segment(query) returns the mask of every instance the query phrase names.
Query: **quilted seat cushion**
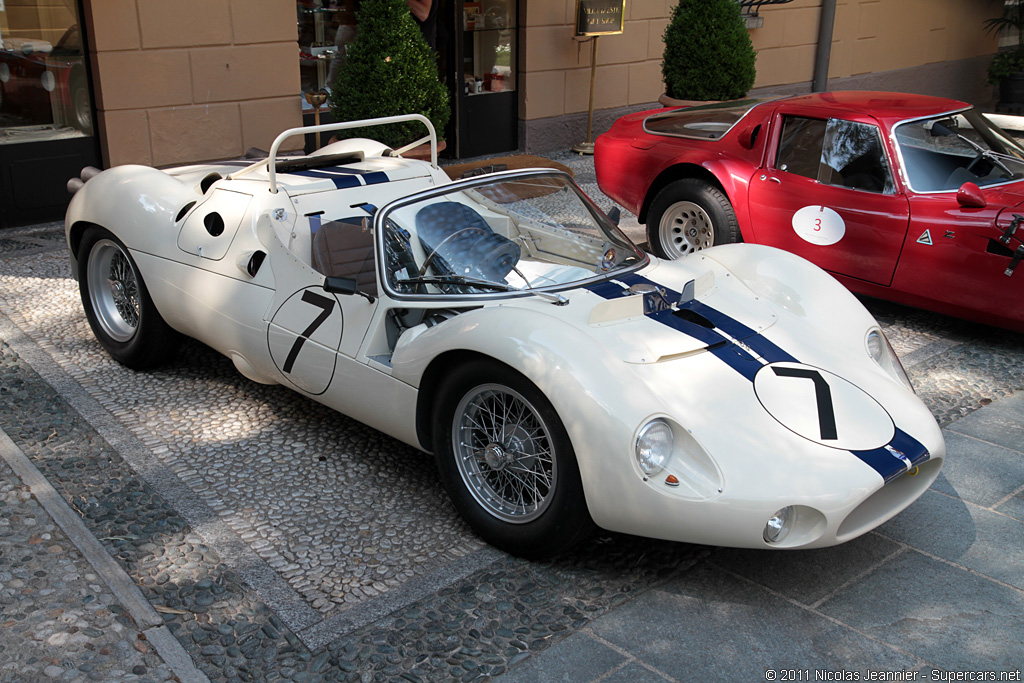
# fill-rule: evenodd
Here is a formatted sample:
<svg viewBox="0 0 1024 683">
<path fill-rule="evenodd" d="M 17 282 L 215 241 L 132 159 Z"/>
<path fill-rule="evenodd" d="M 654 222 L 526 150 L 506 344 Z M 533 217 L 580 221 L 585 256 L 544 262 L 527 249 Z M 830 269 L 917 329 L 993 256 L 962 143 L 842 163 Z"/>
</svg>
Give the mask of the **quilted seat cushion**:
<svg viewBox="0 0 1024 683">
<path fill-rule="evenodd" d="M 454 274 L 502 282 L 519 260 L 522 251 L 518 245 L 493 231 L 481 215 L 469 206 L 455 202 L 440 202 L 423 207 L 416 215 L 415 222 L 421 244 L 428 257 L 433 251 L 437 252 L 431 261 L 441 268 L 447 267 Z"/>
</svg>

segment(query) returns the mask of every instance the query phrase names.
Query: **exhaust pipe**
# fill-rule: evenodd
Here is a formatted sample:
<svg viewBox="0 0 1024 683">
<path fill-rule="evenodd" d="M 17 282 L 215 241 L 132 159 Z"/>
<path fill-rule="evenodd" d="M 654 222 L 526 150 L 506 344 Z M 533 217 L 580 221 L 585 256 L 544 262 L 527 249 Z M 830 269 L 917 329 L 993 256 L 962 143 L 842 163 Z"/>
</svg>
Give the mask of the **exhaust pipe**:
<svg viewBox="0 0 1024 683">
<path fill-rule="evenodd" d="M 99 174 L 102 170 L 89 166 L 83 168 L 78 177 L 70 178 L 67 184 L 67 189 L 69 193 L 73 195 L 84 186 L 87 181 Z"/>
</svg>

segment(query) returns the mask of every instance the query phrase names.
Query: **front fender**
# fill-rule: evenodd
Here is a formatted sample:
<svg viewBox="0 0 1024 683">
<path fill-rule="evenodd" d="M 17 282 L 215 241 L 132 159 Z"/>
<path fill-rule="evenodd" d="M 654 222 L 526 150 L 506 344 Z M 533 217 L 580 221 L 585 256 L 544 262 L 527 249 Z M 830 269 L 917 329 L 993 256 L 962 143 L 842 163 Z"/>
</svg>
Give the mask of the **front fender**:
<svg viewBox="0 0 1024 683">
<path fill-rule="evenodd" d="M 575 450 L 585 491 L 601 490 L 598 482 L 631 474 L 630 449 L 634 433 L 645 418 L 660 411 L 658 399 L 637 377 L 629 366 L 580 330 L 556 317 L 560 309 L 541 302 L 536 308 L 504 305 L 487 307 L 462 314 L 424 332 L 407 344 L 399 343 L 392 358 L 393 375 L 418 388 L 432 363 L 446 353 L 479 354 L 508 365 L 524 375 L 543 392 L 562 420 Z M 433 396 L 421 391 L 419 402 L 432 402 Z M 595 507 L 588 492 L 588 505 L 593 512 Z"/>
<path fill-rule="evenodd" d="M 88 225 L 97 225 L 109 230 L 131 250 L 161 255 L 176 244 L 175 217 L 187 203 L 201 198 L 194 189 L 162 171 L 150 167 L 137 165 L 123 165 L 106 170 L 92 178 L 75 193 L 66 212 L 65 227 L 68 244 L 71 251 L 73 273 L 77 280 L 77 252 L 82 233 Z"/>
</svg>

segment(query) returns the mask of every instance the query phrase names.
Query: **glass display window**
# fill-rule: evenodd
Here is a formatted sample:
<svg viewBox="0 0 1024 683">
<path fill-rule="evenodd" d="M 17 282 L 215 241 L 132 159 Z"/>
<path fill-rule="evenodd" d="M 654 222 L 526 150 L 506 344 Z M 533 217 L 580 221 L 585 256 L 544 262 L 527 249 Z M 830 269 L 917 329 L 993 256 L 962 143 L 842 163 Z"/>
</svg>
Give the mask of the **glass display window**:
<svg viewBox="0 0 1024 683">
<path fill-rule="evenodd" d="M 0 144 L 31 142 L 88 136 L 93 134 L 93 118 L 88 74 L 76 2 L 41 2 L 37 0 L 0 0 Z"/>
<path fill-rule="evenodd" d="M 463 2 L 463 87 L 465 95 L 481 95 L 515 90 L 516 43 L 515 39 L 516 17 L 515 0 L 486 0 L 482 2 Z"/>
<path fill-rule="evenodd" d="M 356 14 L 360 4 L 359 0 L 297 0 L 297 21 L 301 87 L 303 95 L 308 92 L 322 90 L 330 91 L 345 60 L 348 47 L 356 37 Z M 303 107 L 310 110 L 311 106 L 303 97 Z"/>
</svg>

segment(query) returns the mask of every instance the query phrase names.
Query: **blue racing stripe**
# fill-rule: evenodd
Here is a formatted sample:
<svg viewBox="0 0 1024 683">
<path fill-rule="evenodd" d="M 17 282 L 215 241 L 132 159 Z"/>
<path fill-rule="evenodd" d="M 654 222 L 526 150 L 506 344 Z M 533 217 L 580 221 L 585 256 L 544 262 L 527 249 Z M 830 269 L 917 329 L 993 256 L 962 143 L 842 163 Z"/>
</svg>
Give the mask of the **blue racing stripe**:
<svg viewBox="0 0 1024 683">
<path fill-rule="evenodd" d="M 364 182 L 369 185 L 377 184 L 387 182 L 390 180 L 386 173 L 378 171 L 379 172 L 369 172 L 362 175 Z"/>
<path fill-rule="evenodd" d="M 925 462 L 930 458 L 930 453 L 921 443 L 897 427 L 895 436 L 887 446 L 867 451 L 849 451 L 878 472 L 887 483 L 908 471 L 912 467 Z M 894 449 L 898 453 L 893 453 L 889 448 Z"/>
<path fill-rule="evenodd" d="M 332 181 L 337 189 L 343 189 L 362 186 L 357 176 L 351 175 L 330 174 L 321 171 L 309 170 L 292 172 L 288 174 L 319 179 L 327 179 Z"/>
</svg>

